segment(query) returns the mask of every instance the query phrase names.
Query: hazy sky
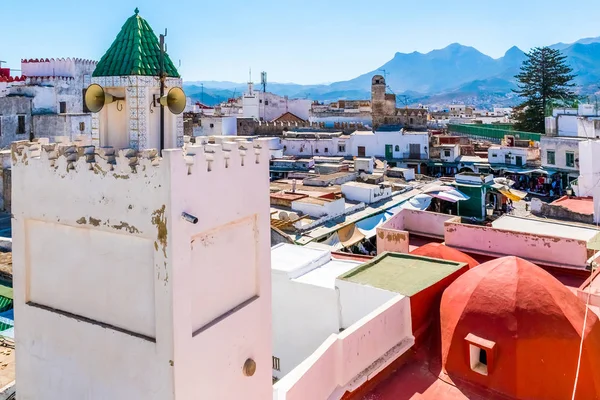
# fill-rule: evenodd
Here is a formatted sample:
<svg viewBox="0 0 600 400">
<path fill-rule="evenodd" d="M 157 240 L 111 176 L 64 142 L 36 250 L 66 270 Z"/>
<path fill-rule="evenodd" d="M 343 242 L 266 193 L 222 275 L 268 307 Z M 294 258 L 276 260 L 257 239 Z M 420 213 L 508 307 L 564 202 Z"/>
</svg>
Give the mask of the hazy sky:
<svg viewBox="0 0 600 400">
<path fill-rule="evenodd" d="M 600 0 L 582 0 L 572 4 L 556 0 L 451 1 L 443 0 L 416 1 L 396 0 L 365 1 L 345 0 L 159 0 L 105 0 L 99 1 L 77 0 L 1 0 L 1 28 L 3 39 L 0 45 L 0 60 L 7 61 L 10 68 L 20 68 L 20 58 L 73 57 L 99 59 L 110 45 L 125 21 L 136 7 L 157 33 L 168 27 L 168 52 L 176 65 L 181 62 L 180 72 L 185 80 L 225 80 L 244 82 L 248 79 L 248 68 L 252 68 L 254 81 L 259 80 L 259 72 L 265 69 L 271 82 L 319 83 L 350 79 L 377 68 L 393 57 L 395 52 L 429 51 L 456 42 L 473 47 L 497 59 L 514 44 L 525 51 L 534 46 L 574 41 L 584 37 L 600 36 Z"/>
</svg>

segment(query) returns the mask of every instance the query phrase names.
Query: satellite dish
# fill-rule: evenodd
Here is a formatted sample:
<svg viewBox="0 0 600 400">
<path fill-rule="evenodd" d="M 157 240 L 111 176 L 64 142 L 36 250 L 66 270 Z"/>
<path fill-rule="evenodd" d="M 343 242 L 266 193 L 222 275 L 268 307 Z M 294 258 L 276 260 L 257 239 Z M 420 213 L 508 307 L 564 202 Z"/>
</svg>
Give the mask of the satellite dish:
<svg viewBox="0 0 600 400">
<path fill-rule="evenodd" d="M 279 219 L 283 221 L 288 221 L 291 219 L 285 211 L 281 211 L 279 214 Z"/>
<path fill-rule="evenodd" d="M 290 220 L 296 220 L 300 217 L 299 216 L 297 213 L 293 212 L 292 212 L 288 214 L 290 215 L 289 216 Z"/>
<path fill-rule="evenodd" d="M 186 97 L 184 91 L 179 87 L 172 87 L 169 91 L 167 95 L 160 98 L 160 104 L 164 106 L 169 108 L 170 112 L 177 115 L 182 113 L 186 106 Z"/>
<path fill-rule="evenodd" d="M 84 101 L 86 106 L 92 113 L 96 113 L 101 111 L 105 104 L 109 104 L 115 101 L 124 100 L 124 98 L 111 95 L 105 92 L 103 87 L 97 84 L 91 84 L 87 89 L 85 95 Z"/>
</svg>

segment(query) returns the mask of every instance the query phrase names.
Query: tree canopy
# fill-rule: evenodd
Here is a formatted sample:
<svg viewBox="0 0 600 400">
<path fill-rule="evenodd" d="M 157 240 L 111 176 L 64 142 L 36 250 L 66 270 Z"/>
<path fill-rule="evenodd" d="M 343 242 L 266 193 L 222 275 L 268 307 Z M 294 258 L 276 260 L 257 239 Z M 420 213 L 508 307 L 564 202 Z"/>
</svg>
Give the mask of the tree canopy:
<svg viewBox="0 0 600 400">
<path fill-rule="evenodd" d="M 572 89 L 575 85 L 572 81 L 575 76 L 572 72 L 572 68 L 566 63 L 566 57 L 560 51 L 546 47 L 532 49 L 527 55 L 527 59 L 523 62 L 520 72 L 515 77 L 518 81 L 518 89 L 513 91 L 525 100 L 515 108 L 515 129 L 524 131 L 544 133 L 545 129 L 545 116 L 551 112 L 550 108 L 554 105 L 572 103 L 577 97 Z"/>
</svg>

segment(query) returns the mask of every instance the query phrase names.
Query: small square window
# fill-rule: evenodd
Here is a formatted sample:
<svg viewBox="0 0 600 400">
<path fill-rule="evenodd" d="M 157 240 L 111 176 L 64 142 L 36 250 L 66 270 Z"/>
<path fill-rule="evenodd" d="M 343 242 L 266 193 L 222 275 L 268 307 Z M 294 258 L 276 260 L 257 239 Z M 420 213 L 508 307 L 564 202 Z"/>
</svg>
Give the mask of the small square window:
<svg viewBox="0 0 600 400">
<path fill-rule="evenodd" d="M 346 151 L 345 149 L 345 145 L 338 145 L 338 152 L 341 152 L 342 153 Z"/>
<path fill-rule="evenodd" d="M 470 366 L 473 371 L 483 375 L 488 375 L 487 352 L 486 350 L 477 346 L 473 344 L 469 344 L 470 348 Z"/>
<path fill-rule="evenodd" d="M 556 164 L 555 163 L 555 152 L 553 151 L 547 151 L 547 164 L 552 165 Z"/>
<path fill-rule="evenodd" d="M 325 154 L 326 153 L 328 153 L 328 149 L 326 146 L 324 149 Z"/>
<path fill-rule="evenodd" d="M 59 102 L 59 113 L 63 114 L 66 113 L 66 102 Z"/>
<path fill-rule="evenodd" d="M 265 105 L 268 105 L 269 104 L 268 100 L 265 100 Z"/>
<path fill-rule="evenodd" d="M 85 129 L 85 122 L 80 122 L 79 125 L 79 129 L 82 133 Z"/>
<path fill-rule="evenodd" d="M 465 337 L 466 345 L 467 345 L 466 350 L 468 351 L 469 365 L 472 371 L 482 375 L 487 376 L 492 371 L 494 354 L 496 345 L 495 342 L 479 337 L 470 333 Z"/>
<path fill-rule="evenodd" d="M 444 156 L 446 157 L 450 157 L 450 150 L 444 150 Z"/>
<path fill-rule="evenodd" d="M 575 157 L 573 152 L 566 152 L 566 167 L 574 167 L 575 165 Z"/>
<path fill-rule="evenodd" d="M 214 128 L 214 124 L 212 122 L 210 125 L 210 128 Z"/>
<path fill-rule="evenodd" d="M 315 153 L 319 153 L 319 149 L 317 149 L 319 148 L 315 149 Z"/>
</svg>

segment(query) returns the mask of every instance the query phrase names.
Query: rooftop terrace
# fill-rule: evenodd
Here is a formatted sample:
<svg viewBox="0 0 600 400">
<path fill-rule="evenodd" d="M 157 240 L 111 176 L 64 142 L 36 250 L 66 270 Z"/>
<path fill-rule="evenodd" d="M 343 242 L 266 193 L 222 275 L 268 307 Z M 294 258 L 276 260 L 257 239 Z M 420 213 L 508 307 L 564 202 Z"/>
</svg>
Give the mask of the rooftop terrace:
<svg viewBox="0 0 600 400">
<path fill-rule="evenodd" d="M 339 279 L 370 286 L 398 293 L 407 296 L 411 296 L 431 286 L 462 268 L 466 264 L 406 254 L 386 252 L 378 256 L 371 261 L 339 277 Z"/>
</svg>

